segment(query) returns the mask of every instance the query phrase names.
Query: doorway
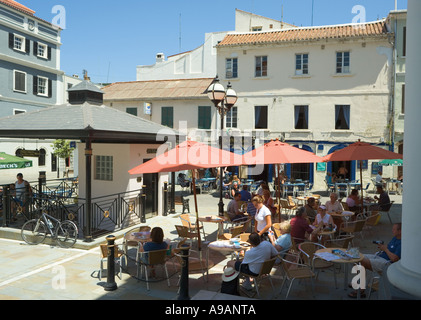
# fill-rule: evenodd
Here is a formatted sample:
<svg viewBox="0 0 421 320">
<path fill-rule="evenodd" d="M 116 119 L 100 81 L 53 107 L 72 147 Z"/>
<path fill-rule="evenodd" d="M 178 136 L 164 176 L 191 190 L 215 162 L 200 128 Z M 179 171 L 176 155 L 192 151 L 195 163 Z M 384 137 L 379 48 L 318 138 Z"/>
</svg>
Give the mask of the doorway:
<svg viewBox="0 0 421 320">
<path fill-rule="evenodd" d="M 152 174 L 144 174 L 143 177 L 143 183 L 146 187 L 146 204 L 145 215 L 146 219 L 151 218 L 158 215 L 158 176 L 157 172 Z M 146 159 L 148 160 L 144 160 L 144 163 L 150 160 L 151 159 Z"/>
</svg>

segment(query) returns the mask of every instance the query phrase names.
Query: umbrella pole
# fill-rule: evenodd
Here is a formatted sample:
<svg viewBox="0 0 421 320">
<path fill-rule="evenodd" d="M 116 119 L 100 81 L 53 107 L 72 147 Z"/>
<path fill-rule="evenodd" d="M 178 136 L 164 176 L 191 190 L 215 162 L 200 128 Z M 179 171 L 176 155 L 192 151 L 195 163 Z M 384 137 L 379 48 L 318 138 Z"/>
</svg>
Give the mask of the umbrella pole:
<svg viewBox="0 0 421 320">
<path fill-rule="evenodd" d="M 364 199 L 363 192 L 364 194 L 363 188 L 362 171 L 362 160 L 358 161 L 360 162 L 360 177 L 361 193 L 361 211 L 364 215 L 364 210 L 363 199 Z"/>
<path fill-rule="evenodd" d="M 277 176 L 277 191 L 276 195 L 277 199 L 276 198 L 278 206 L 277 207 L 278 212 L 277 213 L 279 214 L 279 218 L 278 219 L 279 223 L 282 222 L 281 214 L 280 201 L 280 165 L 278 164 L 276 164 Z"/>
<path fill-rule="evenodd" d="M 195 182 L 195 178 L 196 170 L 192 170 L 192 178 L 193 190 L 195 207 L 196 219 L 196 226 L 198 237 L 198 249 L 200 253 L 201 251 L 201 241 L 199 223 L 198 208 L 197 201 L 196 186 Z"/>
</svg>

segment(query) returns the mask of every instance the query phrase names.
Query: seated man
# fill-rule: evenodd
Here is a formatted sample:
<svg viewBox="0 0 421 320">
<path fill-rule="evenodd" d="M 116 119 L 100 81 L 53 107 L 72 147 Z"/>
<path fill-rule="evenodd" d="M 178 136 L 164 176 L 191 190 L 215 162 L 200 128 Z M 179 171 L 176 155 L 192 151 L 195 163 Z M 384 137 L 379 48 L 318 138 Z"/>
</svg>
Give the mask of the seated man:
<svg viewBox="0 0 421 320">
<path fill-rule="evenodd" d="M 241 197 L 241 201 L 245 201 L 246 202 L 250 201 L 252 197 L 250 192 L 248 190 L 248 185 L 244 184 L 242 190 L 240 191 Z"/>
<path fill-rule="evenodd" d="M 377 188 L 377 193 L 379 194 L 379 198 L 378 196 L 374 196 L 374 200 L 375 199 L 379 202 L 375 205 L 370 206 L 370 210 L 375 211 L 388 211 L 390 208 L 390 199 L 388 194 L 386 193 L 381 185 L 378 185 Z"/>
<path fill-rule="evenodd" d="M 252 248 L 245 252 L 244 259 L 236 261 L 233 260 L 228 262 L 227 266 L 232 268 L 243 273 L 253 276 L 257 276 L 264 262 L 269 259 L 278 255 L 278 251 L 275 248 L 270 242 L 266 241 L 262 241 L 260 236 L 255 232 L 250 234 L 248 242 L 251 244 Z M 243 285 L 244 288 L 249 290 L 251 287 L 250 279 L 247 277 Z"/>
<path fill-rule="evenodd" d="M 393 225 L 392 230 L 393 237 L 391 241 L 387 245 L 382 243 L 377 244 L 379 250 L 381 251 L 377 254 L 364 254 L 364 258 L 361 262 L 361 265 L 367 270 L 376 272 L 380 272 L 387 266 L 395 262 L 400 260 L 401 256 L 401 223 L 397 223 Z M 355 298 L 357 297 L 357 293 L 358 292 L 354 291 L 349 294 L 350 297 Z M 361 297 L 365 297 L 365 293 L 364 290 L 361 290 Z"/>
<path fill-rule="evenodd" d="M 231 221 L 236 221 L 245 219 L 246 217 L 244 214 L 239 211 L 238 200 L 239 202 L 241 198 L 241 194 L 238 192 L 237 191 L 234 195 L 234 199 L 230 201 L 227 207 L 227 213 L 230 218 Z"/>
</svg>

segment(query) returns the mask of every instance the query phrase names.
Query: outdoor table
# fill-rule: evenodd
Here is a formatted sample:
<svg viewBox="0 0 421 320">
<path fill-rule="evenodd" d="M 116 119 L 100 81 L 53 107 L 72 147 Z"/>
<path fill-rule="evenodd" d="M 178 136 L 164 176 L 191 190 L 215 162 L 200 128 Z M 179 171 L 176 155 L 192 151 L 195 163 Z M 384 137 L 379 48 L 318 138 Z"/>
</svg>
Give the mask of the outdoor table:
<svg viewBox="0 0 421 320">
<path fill-rule="evenodd" d="M 235 247 L 230 241 L 232 240 L 220 240 L 209 243 L 207 247 L 206 261 L 207 265 L 207 280 L 209 276 L 209 249 L 219 252 L 225 255 L 247 250 L 251 248 L 251 246 L 248 242 L 240 241 L 239 240 L 240 245 L 239 247 Z M 237 258 L 238 260 L 238 256 L 237 254 Z"/>
<path fill-rule="evenodd" d="M 203 223 L 204 222 L 213 223 L 217 223 L 218 225 L 217 238 L 218 240 L 218 236 L 223 234 L 224 232 L 223 228 L 223 224 L 226 220 L 226 218 L 224 217 L 220 217 L 213 215 L 209 216 L 203 216 L 198 218 L 199 221 Z"/>
<path fill-rule="evenodd" d="M 131 233 L 127 233 L 124 237 L 124 251 L 127 255 L 128 247 L 128 245 L 126 245 L 130 242 L 136 242 L 138 245 L 139 243 L 143 244 L 151 241 L 151 239 L 152 238 L 143 236 L 141 232 L 129 232 Z"/>
<path fill-rule="evenodd" d="M 344 290 L 346 290 L 348 286 L 348 281 L 349 265 L 352 264 L 356 264 L 360 262 L 364 259 L 364 255 L 360 252 L 358 258 L 353 258 L 349 257 L 349 259 L 346 259 L 339 256 L 338 255 L 336 260 L 334 256 L 333 257 L 333 250 L 339 250 L 344 252 L 345 250 L 342 248 L 327 248 L 323 249 L 320 249 L 315 252 L 315 256 L 324 260 L 333 262 L 334 263 L 339 263 L 344 265 L 345 269 L 344 286 Z M 328 256 L 324 254 L 326 254 L 326 253 L 331 255 Z"/>
</svg>

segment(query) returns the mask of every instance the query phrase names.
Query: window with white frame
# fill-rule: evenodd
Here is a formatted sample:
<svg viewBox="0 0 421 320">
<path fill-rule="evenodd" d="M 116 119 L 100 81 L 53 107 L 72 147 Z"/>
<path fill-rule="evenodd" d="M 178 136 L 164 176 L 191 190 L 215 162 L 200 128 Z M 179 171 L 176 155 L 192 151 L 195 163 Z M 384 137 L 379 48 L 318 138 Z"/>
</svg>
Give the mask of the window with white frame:
<svg viewBox="0 0 421 320">
<path fill-rule="evenodd" d="M 237 128 L 237 114 L 238 110 L 237 107 L 232 107 L 228 113 L 227 111 L 226 118 L 226 127 L 229 128 Z"/>
<path fill-rule="evenodd" d="M 108 181 L 113 181 L 113 156 L 95 156 L 95 180 Z"/>
<path fill-rule="evenodd" d="M 336 105 L 335 108 L 335 129 L 338 130 L 349 130 L 350 128 L 350 105 Z"/>
<path fill-rule="evenodd" d="M 308 129 L 308 106 L 306 105 L 302 105 L 298 106 L 295 106 L 295 129 Z"/>
<path fill-rule="evenodd" d="M 37 78 L 37 94 L 43 96 L 48 96 L 48 78 L 43 77 L 39 76 Z"/>
<path fill-rule="evenodd" d="M 26 41 L 25 37 L 15 34 L 14 33 L 13 49 L 20 51 L 25 52 L 26 48 Z"/>
<path fill-rule="evenodd" d="M 349 51 L 345 51 L 343 52 L 337 52 L 336 55 L 336 73 L 339 74 L 349 74 L 350 72 L 350 53 Z"/>
<path fill-rule="evenodd" d="M 227 79 L 236 78 L 238 77 L 238 58 L 229 58 L 227 59 L 226 60 L 226 77 Z"/>
<path fill-rule="evenodd" d="M 13 76 L 13 90 L 19 92 L 25 93 L 27 92 L 26 81 L 26 73 L 21 71 L 15 70 L 14 69 Z"/>
<path fill-rule="evenodd" d="M 309 55 L 307 54 L 296 54 L 296 69 L 295 74 L 298 75 L 306 75 L 309 73 L 308 58 Z"/>
<path fill-rule="evenodd" d="M 256 57 L 255 66 L 255 77 L 266 77 L 268 74 L 268 57 L 266 56 L 258 56 Z"/>
<path fill-rule="evenodd" d="M 37 56 L 41 58 L 48 59 L 48 46 L 44 44 L 40 43 L 37 43 Z"/>
</svg>

